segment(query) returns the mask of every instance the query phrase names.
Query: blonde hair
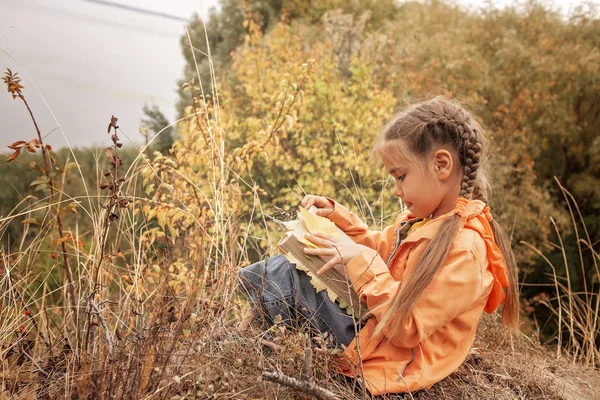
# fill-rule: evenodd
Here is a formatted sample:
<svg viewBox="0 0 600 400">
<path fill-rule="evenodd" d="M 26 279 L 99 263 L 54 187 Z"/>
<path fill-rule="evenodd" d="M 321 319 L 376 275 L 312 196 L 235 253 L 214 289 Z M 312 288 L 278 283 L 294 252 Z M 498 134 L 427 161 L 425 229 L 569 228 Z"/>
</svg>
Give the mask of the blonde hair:
<svg viewBox="0 0 600 400">
<path fill-rule="evenodd" d="M 484 162 L 487 139 L 481 126 L 462 105 L 455 101 L 440 96 L 414 105 L 398 113 L 384 128 L 373 150 L 373 154 L 383 160 L 421 164 L 432 151 L 435 145 L 449 146 L 455 150 L 458 156 L 463 173 L 460 192 L 461 197 L 480 200 L 487 204 L 488 181 Z M 447 258 L 450 248 L 460 229 L 461 219 L 457 214 L 445 219 L 428 245 L 414 270 L 404 283 L 375 329 L 374 334 L 380 334 L 386 326 L 394 333 L 409 317 L 417 301 Z M 509 279 L 509 284 L 502 312 L 502 320 L 504 325 L 512 329 L 518 327 L 519 313 L 516 263 L 509 241 L 501 227 L 494 219 L 490 223 L 494 235 L 494 239 L 503 256 Z M 400 140 L 404 146 L 397 146 Z"/>
</svg>

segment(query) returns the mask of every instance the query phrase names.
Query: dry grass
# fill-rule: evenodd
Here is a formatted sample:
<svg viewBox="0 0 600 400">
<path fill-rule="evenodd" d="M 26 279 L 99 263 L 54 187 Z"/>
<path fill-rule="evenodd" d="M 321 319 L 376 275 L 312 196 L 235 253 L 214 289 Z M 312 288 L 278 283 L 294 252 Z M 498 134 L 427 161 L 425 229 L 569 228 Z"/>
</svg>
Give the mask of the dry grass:
<svg viewBox="0 0 600 400">
<path fill-rule="evenodd" d="M 26 309 L 38 310 L 29 321 L 18 311 L 24 308 L 17 303 L 5 304 L 2 321 L 2 342 L 6 345 L 3 351 L 2 394 L 14 398 L 203 398 L 268 399 L 305 398 L 302 394 L 260 379 L 264 371 L 280 371 L 290 376 L 302 379 L 306 346 L 311 346 L 313 353 L 312 373 L 318 385 L 346 399 L 370 398 L 358 388 L 352 392 L 353 383 L 329 372 L 340 352 L 328 347 L 326 339 L 274 325 L 265 330 L 253 326 L 241 336 L 233 325 L 247 305 L 236 296 L 234 279 L 222 279 L 193 289 L 202 295 L 174 296 L 166 284 L 159 285 L 154 293 L 142 302 L 118 292 L 86 311 L 94 316 L 104 315 L 104 321 L 93 317 L 89 352 L 77 347 L 78 339 L 67 307 L 46 303 L 49 294 L 45 288 L 38 300 L 30 300 Z M 449 399 L 515 399 L 593 399 L 596 394 L 592 389 L 600 384 L 600 377 L 596 371 L 580 367 L 562 353 L 561 357 L 537 344 L 539 340 L 521 335 L 512 338 L 493 316 L 486 316 L 480 325 L 475 345 L 467 360 L 457 372 L 429 390 L 386 398 Z M 4 298 L 15 298 L 17 289 L 26 290 L 33 276 L 14 276 Z M 219 273 L 226 278 L 237 266 L 225 265 Z M 26 334 L 17 334 L 20 325 L 26 326 Z M 8 275 L 4 275 L 2 283 L 7 286 Z"/>
<path fill-rule="evenodd" d="M 554 284 L 554 296 L 538 296 L 537 302 L 547 307 L 555 317 L 557 321 L 556 348 L 556 354 L 559 358 L 565 349 L 575 362 L 589 368 L 598 368 L 600 364 L 600 349 L 597 344 L 600 337 L 600 294 L 597 289 L 600 281 L 600 270 L 598 264 L 600 260 L 600 255 L 595 251 L 583 217 L 575 199 L 567 189 L 556 179 L 567 204 L 577 245 L 583 290 L 579 291 L 573 290 L 572 267 L 567 256 L 567 251 L 560 232 L 554 220 L 550 218 L 553 225 L 559 242 L 549 244 L 562 255 L 563 265 L 555 266 L 543 253 L 526 242 L 521 242 L 537 253 L 546 263 L 552 272 L 552 276 Z M 564 271 L 564 276 L 560 276 L 557 272 L 558 267 Z M 587 252 L 591 261 L 586 261 L 584 256 Z"/>
</svg>

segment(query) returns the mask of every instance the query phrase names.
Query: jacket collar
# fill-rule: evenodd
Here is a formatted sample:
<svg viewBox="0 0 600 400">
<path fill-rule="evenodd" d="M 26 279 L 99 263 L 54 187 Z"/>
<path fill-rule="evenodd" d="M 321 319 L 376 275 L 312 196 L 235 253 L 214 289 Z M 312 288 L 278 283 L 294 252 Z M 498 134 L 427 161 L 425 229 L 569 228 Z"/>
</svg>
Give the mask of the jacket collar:
<svg viewBox="0 0 600 400">
<path fill-rule="evenodd" d="M 422 239 L 432 239 L 442 222 L 447 218 L 453 215 L 458 214 L 463 221 L 462 226 L 467 221 L 483 213 L 489 222 L 491 219 L 491 215 L 486 204 L 479 200 L 468 200 L 464 198 L 458 198 L 456 206 L 453 210 L 434 219 L 429 221 L 418 229 L 407 236 L 404 242 L 416 242 Z M 397 218 L 401 226 L 416 219 L 414 215 L 409 211 L 406 211 Z"/>
</svg>

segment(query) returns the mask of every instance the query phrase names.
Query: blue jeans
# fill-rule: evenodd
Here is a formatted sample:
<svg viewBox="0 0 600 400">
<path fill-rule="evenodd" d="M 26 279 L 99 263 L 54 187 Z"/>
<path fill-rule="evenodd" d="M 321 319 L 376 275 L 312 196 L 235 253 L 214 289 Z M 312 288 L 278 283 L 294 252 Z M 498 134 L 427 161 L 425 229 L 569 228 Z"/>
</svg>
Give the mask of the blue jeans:
<svg viewBox="0 0 600 400">
<path fill-rule="evenodd" d="M 284 255 L 280 254 L 266 261 L 260 261 L 241 269 L 238 273 L 238 279 L 241 286 L 247 294 L 252 307 L 259 310 L 266 322 L 273 323 L 277 315 L 281 315 L 281 323 L 293 328 L 306 328 L 323 333 L 327 333 L 333 337 L 335 344 L 347 346 L 355 336 L 355 328 L 360 329 L 358 323 L 335 303 L 330 300 L 325 291 L 317 292 L 310 282 L 310 278 L 306 273 L 295 268 L 295 265 L 288 262 Z"/>
</svg>

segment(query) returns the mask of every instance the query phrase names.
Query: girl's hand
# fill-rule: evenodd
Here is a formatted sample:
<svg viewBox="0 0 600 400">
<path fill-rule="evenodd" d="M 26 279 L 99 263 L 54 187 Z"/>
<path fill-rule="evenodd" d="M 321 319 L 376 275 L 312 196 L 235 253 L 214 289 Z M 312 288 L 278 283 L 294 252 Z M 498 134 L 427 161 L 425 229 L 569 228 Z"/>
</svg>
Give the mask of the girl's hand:
<svg viewBox="0 0 600 400">
<path fill-rule="evenodd" d="M 317 211 L 317 215 L 321 216 L 326 217 L 332 214 L 334 210 L 334 206 L 327 198 L 319 196 L 313 195 L 306 195 L 303 199 L 300 205 L 308 210 L 311 206 L 315 206 L 318 210 Z"/>
<path fill-rule="evenodd" d="M 329 259 L 317 273 L 319 275 L 338 265 L 344 265 L 369 248 L 365 246 L 357 244 L 351 239 L 347 237 L 341 240 L 337 240 L 327 235 L 321 233 L 317 233 L 314 235 L 307 234 L 306 238 L 312 242 L 321 246 L 322 248 L 312 249 L 314 248 L 304 248 L 304 252 L 309 255 L 316 255 Z"/>
</svg>

